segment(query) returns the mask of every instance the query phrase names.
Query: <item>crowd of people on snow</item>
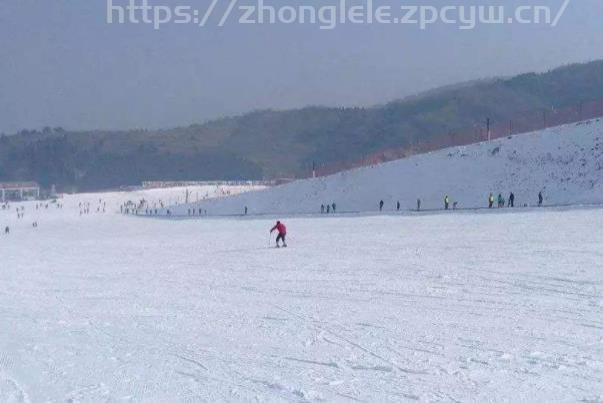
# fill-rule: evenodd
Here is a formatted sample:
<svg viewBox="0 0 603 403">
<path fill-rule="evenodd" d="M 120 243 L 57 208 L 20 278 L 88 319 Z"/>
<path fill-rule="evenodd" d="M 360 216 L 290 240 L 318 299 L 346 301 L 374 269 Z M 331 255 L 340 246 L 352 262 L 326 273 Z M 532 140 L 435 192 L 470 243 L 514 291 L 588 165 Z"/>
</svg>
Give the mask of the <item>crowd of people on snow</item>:
<svg viewBox="0 0 603 403">
<path fill-rule="evenodd" d="M 488 208 L 490 209 L 494 208 L 494 204 L 496 203 L 498 208 L 506 208 L 504 207 L 515 208 L 515 194 L 511 191 L 508 198 L 506 200 L 500 192 L 495 199 L 494 193 L 490 193 L 488 197 Z M 444 209 L 449 211 L 451 204 L 451 199 L 447 194 L 444 198 Z M 544 200 L 543 192 L 539 192 L 538 197 L 538 207 L 542 207 Z M 417 202 L 417 211 L 421 211 L 421 201 L 420 198 Z M 452 206 L 453 210 L 456 210 L 458 207 L 458 203 L 453 201 Z M 524 203 L 524 207 L 528 207 L 528 205 Z"/>
<path fill-rule="evenodd" d="M 49 201 L 39 201 L 34 204 L 36 205 L 24 205 L 22 204 L 18 205 L 13 209 L 10 202 L 5 202 L 0 205 L 1 210 L 6 211 L 14 210 L 16 213 L 16 218 L 20 221 L 25 219 L 26 215 L 26 207 L 33 212 L 31 215 L 38 218 L 48 210 L 52 208 L 61 210 L 64 208 L 64 204 L 58 199 L 53 199 Z M 79 215 L 81 216 L 91 214 L 94 210 L 98 213 L 101 214 L 106 212 L 106 202 L 99 198 L 98 204 L 93 208 L 91 202 L 80 202 L 78 205 Z M 36 230 L 39 226 L 39 222 L 35 220 L 31 222 L 31 227 Z M 8 236 L 11 232 L 10 226 L 6 225 L 4 228 L 4 234 Z M 12 202 L 14 204 L 19 202 Z"/>
<path fill-rule="evenodd" d="M 515 207 L 515 195 L 512 191 L 506 200 L 500 192 L 497 198 L 491 193 L 489 194 L 488 201 L 488 208 L 492 209 L 496 202 L 497 208 L 502 208 L 506 207 L 513 208 Z M 444 210 L 457 210 L 460 204 L 456 201 L 452 201 L 449 195 L 444 196 L 443 204 Z M 322 204 L 320 209 L 322 214 L 336 213 L 336 203 L 328 204 Z M 386 207 L 386 204 L 384 200 L 380 200 L 378 203 L 379 212 L 383 212 Z M 538 197 L 538 207 L 542 207 L 544 200 L 543 192 L 539 192 Z M 416 202 L 416 211 L 418 212 L 422 211 L 422 201 L 419 197 Z M 400 201 L 397 201 L 394 206 L 395 211 L 401 211 L 402 205 Z M 524 204 L 524 208 L 529 205 Z"/>
<path fill-rule="evenodd" d="M 125 215 L 166 216 L 171 217 L 174 213 L 160 200 L 151 204 L 146 199 L 142 199 L 136 202 L 132 201 L 127 201 L 120 206 L 120 212 Z M 500 192 L 497 198 L 491 193 L 488 198 L 488 207 L 492 209 L 495 205 L 499 208 L 508 207 L 512 208 L 516 206 L 515 195 L 512 191 L 506 200 Z M 208 216 L 208 211 L 197 206 L 190 205 L 178 211 L 184 213 L 191 217 L 203 217 Z M 336 214 L 339 208 L 335 202 L 321 204 L 320 209 L 320 214 Z M 458 201 L 453 201 L 449 195 L 445 195 L 444 200 L 444 210 L 457 210 L 460 206 Z M 381 199 L 378 203 L 379 212 L 383 212 L 386 208 L 386 202 Z M 422 211 L 423 201 L 419 197 L 416 201 L 416 211 Z M 403 207 L 401 202 L 397 201 L 394 205 L 394 210 L 400 212 Z M 241 212 L 241 216 L 246 216 L 250 213 L 248 206 L 244 206 Z M 538 196 L 539 197 L 538 206 L 542 206 L 543 202 L 543 196 L 541 191 Z M 188 202 L 189 198 L 189 193 L 187 189 L 185 200 Z M 174 205 L 179 206 L 179 201 Z M 526 203 L 523 207 L 527 207 Z"/>
<path fill-rule="evenodd" d="M 142 199 L 137 202 L 131 201 L 124 202 L 120 206 L 120 213 L 128 215 L 139 215 L 156 216 L 164 213 L 168 217 L 172 215 L 172 210 L 166 208 L 164 202 L 160 200 L 151 204 L 146 199 Z M 516 205 L 516 198 L 515 193 L 511 192 L 506 200 L 500 192 L 497 197 L 492 193 L 488 194 L 487 205 L 490 210 L 496 206 L 498 208 L 514 208 Z M 80 216 L 87 215 L 94 211 L 98 214 L 106 214 L 107 204 L 103 199 L 98 199 L 98 203 L 94 206 L 89 202 L 80 202 L 78 205 Z M 286 229 L 283 223 L 278 222 L 271 230 L 271 232 L 278 231 L 277 246 L 281 241 L 283 247 L 287 247 L 286 240 Z M 39 202 L 35 204 L 36 211 L 47 210 L 52 205 L 59 209 L 63 209 L 63 204 L 56 200 L 50 202 Z M 322 204 L 320 207 L 321 214 L 337 214 L 337 204 L 333 202 L 328 204 Z M 189 207 L 187 216 L 196 217 L 208 216 L 207 209 Z M 452 200 L 449 195 L 445 195 L 444 200 L 444 210 L 455 210 L 459 207 L 458 202 Z M 18 220 L 23 220 L 25 217 L 26 206 L 20 205 L 13 210 L 16 212 Z M 538 193 L 538 206 L 542 208 L 544 201 L 544 197 L 542 191 Z M 380 200 L 378 203 L 379 212 L 383 212 L 386 207 L 385 200 Z M 6 211 L 11 210 L 11 205 L 7 202 L 0 205 L 1 210 Z M 416 211 L 422 211 L 422 200 L 419 198 L 416 203 Z M 401 211 L 403 205 L 398 200 L 393 207 L 397 211 Z M 4 226 L 4 234 L 9 235 L 11 231 L 10 226 Z M 38 221 L 32 221 L 32 228 L 38 228 Z M 246 205 L 243 214 L 246 215 L 250 212 Z M 527 207 L 526 203 L 523 207 Z"/>
<path fill-rule="evenodd" d="M 35 204 L 35 211 L 48 210 L 52 204 L 58 209 L 62 209 L 63 205 L 55 200 L 51 202 L 39 202 Z M 18 205 L 13 209 L 16 213 L 17 220 L 24 220 L 26 216 L 26 205 Z M 12 210 L 11 202 L 3 202 L 1 205 L 1 211 L 8 211 Z M 10 228 L 8 225 L 4 227 L 4 235 L 10 235 Z M 38 221 L 33 221 L 31 225 L 33 229 L 38 228 Z"/>
<path fill-rule="evenodd" d="M 335 202 L 334 202 L 330 204 L 322 204 L 321 207 L 321 214 L 331 214 L 331 213 L 335 214 L 337 211 L 337 206 Z"/>
<path fill-rule="evenodd" d="M 120 213 L 126 215 L 133 215 L 137 216 L 141 215 L 148 216 L 159 216 L 165 210 L 165 215 L 170 216 L 172 215 L 170 209 L 165 209 L 165 204 L 161 199 L 152 203 L 144 199 L 142 199 L 136 202 L 130 200 L 125 202 L 120 205 Z M 205 210 L 193 208 L 188 208 L 188 216 L 201 216 L 207 213 Z"/>
<path fill-rule="evenodd" d="M 193 216 L 191 217 L 198 216 L 202 216 L 207 215 L 207 210 L 206 210 L 199 208 L 200 209 L 193 208 L 189 208 L 188 211 L 188 216 Z M 247 214 L 247 211 L 244 213 Z"/>
</svg>

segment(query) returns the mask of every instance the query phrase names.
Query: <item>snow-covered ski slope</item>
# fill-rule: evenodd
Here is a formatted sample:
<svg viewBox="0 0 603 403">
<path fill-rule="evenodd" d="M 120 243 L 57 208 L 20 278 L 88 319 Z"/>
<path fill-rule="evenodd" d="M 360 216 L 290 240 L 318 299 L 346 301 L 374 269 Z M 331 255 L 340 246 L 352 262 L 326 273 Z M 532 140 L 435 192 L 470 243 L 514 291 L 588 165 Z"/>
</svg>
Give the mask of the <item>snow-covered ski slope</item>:
<svg viewBox="0 0 603 403">
<path fill-rule="evenodd" d="M 538 201 L 538 193 L 542 191 L 547 205 L 603 203 L 603 120 L 593 120 L 468 146 L 456 147 L 379 165 L 345 172 L 328 177 L 299 181 L 275 188 L 200 204 L 211 215 L 223 215 L 240 214 L 247 205 L 250 214 L 316 213 L 320 211 L 320 205 L 336 203 L 338 212 L 374 211 L 378 209 L 379 201 L 385 201 L 385 209 L 391 211 L 400 200 L 402 210 L 415 209 L 420 198 L 424 209 L 442 208 L 445 195 L 449 196 L 452 203 L 457 202 L 459 208 L 485 207 L 490 193 L 497 197 L 500 192 L 505 199 L 513 191 L 516 196 L 516 205 L 535 205 Z M 174 209 L 175 214 L 186 215 L 188 207 Z"/>
<path fill-rule="evenodd" d="M 95 204 L 100 198 L 104 201 L 111 207 L 112 211 L 119 210 L 119 205 L 129 202 L 137 203 L 143 200 L 147 201 L 149 206 L 157 206 L 162 203 L 165 205 L 176 205 L 185 203 L 188 191 L 188 196 L 190 201 L 214 199 L 240 194 L 245 192 L 262 190 L 266 189 L 266 186 L 252 185 L 198 185 L 198 186 L 155 188 L 143 189 L 132 191 L 119 191 L 96 193 L 81 193 L 76 196 L 81 202 Z"/>
<path fill-rule="evenodd" d="M 108 213 L 79 216 L 79 203 L 114 197 L 98 195 L 65 197 L 63 209 L 35 210 L 35 205 L 26 202 L 25 218 L 17 220 L 14 203 L 9 211 L 0 211 L 0 225 L 11 225 L 11 235 L 0 235 L 0 402 L 215 402 L 232 401 L 441 402 L 472 401 L 555 402 L 603 402 L 603 209 L 468 212 L 410 216 L 301 217 L 288 220 L 289 249 L 268 249 L 268 230 L 275 222 L 267 219 L 239 219 L 155 220 Z"/>
</svg>

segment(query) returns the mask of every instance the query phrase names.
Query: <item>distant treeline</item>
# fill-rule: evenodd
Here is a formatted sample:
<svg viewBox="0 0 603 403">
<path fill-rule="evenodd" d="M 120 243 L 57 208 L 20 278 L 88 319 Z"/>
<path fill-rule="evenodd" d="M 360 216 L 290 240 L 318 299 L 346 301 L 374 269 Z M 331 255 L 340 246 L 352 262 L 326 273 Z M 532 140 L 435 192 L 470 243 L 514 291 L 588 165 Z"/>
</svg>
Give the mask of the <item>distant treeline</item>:
<svg viewBox="0 0 603 403">
<path fill-rule="evenodd" d="M 34 180 L 46 187 L 54 184 L 60 189 L 97 190 L 137 184 L 147 180 L 247 180 L 308 175 L 312 168 L 356 161 L 386 149 L 422 149 L 425 144 L 447 143 L 441 140 L 457 131 L 464 132 L 469 128 L 483 128 L 487 119 L 499 126 L 533 111 L 546 111 L 567 108 L 603 98 L 603 60 L 586 64 L 566 66 L 543 74 L 526 74 L 507 79 L 494 79 L 447 87 L 379 106 L 368 108 L 336 108 L 314 107 L 285 111 L 259 111 L 237 117 L 221 119 L 198 125 L 157 131 L 142 130 L 115 132 L 101 131 L 73 132 L 60 128 L 23 131 L 15 135 L 0 137 L 0 181 Z"/>
</svg>

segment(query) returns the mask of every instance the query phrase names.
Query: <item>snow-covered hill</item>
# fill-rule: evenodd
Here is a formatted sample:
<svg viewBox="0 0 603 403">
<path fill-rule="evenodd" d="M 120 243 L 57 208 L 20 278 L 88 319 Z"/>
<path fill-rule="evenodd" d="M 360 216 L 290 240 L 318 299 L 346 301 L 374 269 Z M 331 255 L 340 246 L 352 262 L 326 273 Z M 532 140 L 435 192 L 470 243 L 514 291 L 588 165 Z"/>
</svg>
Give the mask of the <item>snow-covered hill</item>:
<svg viewBox="0 0 603 403">
<path fill-rule="evenodd" d="M 500 193 L 506 198 L 513 191 L 516 196 L 516 206 L 536 205 L 538 192 L 543 191 L 546 205 L 603 203 L 603 120 L 593 120 L 468 146 L 456 147 L 379 165 L 341 173 L 328 177 L 298 181 L 290 184 L 258 192 L 254 192 L 218 200 L 196 203 L 194 207 L 206 209 L 209 215 L 241 214 L 247 205 L 250 214 L 318 213 L 322 204 L 336 203 L 338 212 L 367 211 L 377 210 L 380 199 L 385 202 L 385 209 L 391 211 L 399 200 L 403 210 L 415 209 L 419 198 L 424 209 L 441 208 L 446 194 L 461 208 L 485 207 L 490 191 L 496 196 Z M 187 215 L 188 205 L 173 208 L 174 215 Z"/>
<path fill-rule="evenodd" d="M 120 205 L 130 202 L 138 205 L 144 199 L 149 207 L 157 208 L 161 205 L 177 205 L 185 203 L 188 194 L 189 200 L 199 201 L 226 197 L 252 191 L 266 190 L 266 186 L 254 185 L 199 185 L 195 186 L 156 188 L 142 189 L 130 191 L 121 191 L 90 193 L 80 193 L 72 195 L 62 195 L 62 203 L 70 205 L 77 201 L 76 204 L 83 205 L 89 204 L 95 210 L 100 206 L 106 205 L 107 212 L 114 212 L 120 210 Z M 35 206 L 36 202 L 20 204 L 26 206 Z"/>
</svg>

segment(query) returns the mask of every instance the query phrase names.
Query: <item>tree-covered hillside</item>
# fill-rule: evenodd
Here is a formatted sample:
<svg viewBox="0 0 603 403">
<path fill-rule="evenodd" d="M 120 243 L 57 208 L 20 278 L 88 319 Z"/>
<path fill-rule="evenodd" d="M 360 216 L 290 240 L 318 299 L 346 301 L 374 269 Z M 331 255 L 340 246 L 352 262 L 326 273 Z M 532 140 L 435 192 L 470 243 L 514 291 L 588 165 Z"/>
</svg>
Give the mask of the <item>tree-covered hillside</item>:
<svg viewBox="0 0 603 403">
<path fill-rule="evenodd" d="M 138 184 L 143 180 L 251 179 L 307 175 L 314 161 L 321 166 L 358 160 L 369 154 L 390 148 L 420 149 L 422 144 L 437 143 L 442 137 L 483 125 L 486 118 L 490 118 L 494 126 L 518 118 L 528 112 L 553 110 L 573 107 L 583 102 L 603 99 L 603 60 L 586 64 L 566 66 L 543 74 L 526 74 L 512 78 L 488 80 L 449 87 L 370 108 L 337 108 L 315 107 L 284 111 L 258 111 L 241 116 L 217 120 L 202 124 L 160 131 L 90 132 L 76 132 L 47 128 L 41 131 L 27 131 L 0 138 L 0 181 L 35 180 L 46 186 L 54 184 L 60 189 L 92 190 Z"/>
</svg>

